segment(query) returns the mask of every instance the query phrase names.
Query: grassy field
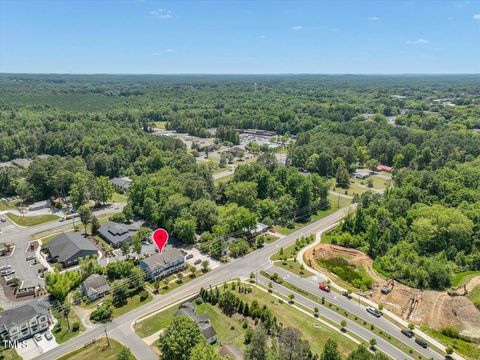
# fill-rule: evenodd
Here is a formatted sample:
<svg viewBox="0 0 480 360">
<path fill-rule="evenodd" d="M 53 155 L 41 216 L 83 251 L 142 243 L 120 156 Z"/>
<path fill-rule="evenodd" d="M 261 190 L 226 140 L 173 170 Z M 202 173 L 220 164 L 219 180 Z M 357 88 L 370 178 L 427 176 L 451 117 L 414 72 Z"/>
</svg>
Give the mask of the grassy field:
<svg viewBox="0 0 480 360">
<path fill-rule="evenodd" d="M 279 322 L 283 323 L 284 327 L 294 327 L 301 331 L 304 338 L 309 341 L 312 351 L 317 354 L 320 354 L 327 339 L 331 338 L 337 341 L 339 350 L 345 355 L 356 349 L 356 345 L 339 333 L 319 323 L 317 328 L 312 325 L 316 322 L 312 318 L 298 311 L 285 303 L 281 304 L 277 302 L 272 303 L 273 297 L 262 291 L 254 288 L 252 293 L 246 295 L 236 293 L 241 297 L 250 301 L 257 300 L 261 306 L 266 305 L 271 309 Z"/>
<path fill-rule="evenodd" d="M 166 327 L 173 321 L 173 317 L 179 307 L 177 304 L 144 320 L 135 324 L 134 329 L 139 336 L 143 338 L 149 336 Z"/>
<path fill-rule="evenodd" d="M 421 326 L 421 330 L 427 334 L 441 342 L 443 344 L 447 346 L 449 345 L 453 347 L 453 349 L 461 355 L 468 359 L 472 360 L 476 360 L 480 359 L 480 345 L 472 343 L 459 339 L 451 338 L 442 334 L 440 331 L 429 328 L 425 326 Z"/>
<path fill-rule="evenodd" d="M 357 266 L 349 264 L 347 259 L 340 257 L 336 257 L 331 259 L 317 259 L 317 263 L 339 277 L 341 279 L 347 282 L 353 286 L 360 289 L 366 290 L 371 288 L 373 281 L 373 279 L 367 275 L 363 266 Z"/>
<path fill-rule="evenodd" d="M 314 274 L 308 271 L 309 270 L 302 269 L 301 265 L 297 262 L 292 260 L 289 260 L 285 261 L 280 261 L 275 263 L 275 265 L 283 268 L 293 273 L 302 277 L 310 277 L 314 275 Z"/>
<path fill-rule="evenodd" d="M 328 338 L 332 338 L 337 341 L 340 351 L 345 355 L 356 349 L 356 345 L 337 332 L 320 324 L 317 328 L 312 325 L 316 322 L 310 317 L 293 308 L 285 303 L 281 304 L 272 296 L 258 289 L 253 288 L 253 292 L 249 294 L 234 293 L 242 299 L 251 302 L 256 299 L 261 306 L 265 305 L 270 308 L 277 319 L 285 327 L 294 327 L 301 331 L 305 339 L 309 341 L 313 351 L 318 354 L 321 353 L 324 344 Z M 244 331 L 241 325 L 241 319 L 233 317 L 232 318 L 225 316 L 217 306 L 213 306 L 210 304 L 204 303 L 195 306 L 198 314 L 206 313 L 210 316 L 213 326 L 217 333 L 219 344 L 232 344 L 243 349 Z M 173 317 L 179 306 L 174 306 L 139 323 L 135 326 L 135 330 L 139 336 L 144 337 L 149 336 L 167 326 L 171 323 Z"/>
<path fill-rule="evenodd" d="M 14 349 L 4 349 L 3 346 L 0 346 L 0 359 L 3 360 L 22 360 L 22 358 L 18 355 Z"/>
<path fill-rule="evenodd" d="M 480 271 L 468 271 L 464 272 L 456 273 L 453 278 L 452 282 L 452 286 L 455 287 L 463 286 L 465 284 L 471 279 L 476 276 L 480 276 Z"/>
<path fill-rule="evenodd" d="M 111 201 L 113 203 L 117 203 L 126 202 L 128 198 L 127 194 L 121 194 L 117 192 L 114 192 L 112 196 Z"/>
<path fill-rule="evenodd" d="M 476 286 L 476 287 L 472 289 L 469 293 L 467 297 L 472 301 L 477 308 L 478 309 L 480 310 L 480 286 Z"/>
<path fill-rule="evenodd" d="M 156 128 L 161 129 L 165 129 L 166 125 L 167 122 L 165 121 L 156 121 L 158 122 L 154 122 Z"/>
<path fill-rule="evenodd" d="M 296 240 L 296 242 L 292 245 L 283 249 L 282 247 L 276 254 L 275 254 L 270 258 L 273 260 L 280 260 L 286 258 L 286 259 L 295 258 L 299 250 L 311 243 L 315 240 L 315 236 L 311 236 L 302 238 Z"/>
<path fill-rule="evenodd" d="M 244 330 L 242 329 L 240 321 L 229 317 L 223 314 L 221 310 L 217 307 L 207 303 L 196 305 L 196 310 L 197 314 L 208 314 L 211 320 L 213 327 L 217 334 L 219 344 L 231 344 L 241 348 L 243 347 L 244 335 Z"/>
<path fill-rule="evenodd" d="M 126 348 L 122 344 L 110 338 L 109 341 L 111 346 L 108 346 L 106 338 L 102 338 L 91 345 L 81 348 L 58 359 L 59 360 L 96 360 L 100 358 L 103 360 L 118 360 L 118 355 L 123 348 Z"/>
<path fill-rule="evenodd" d="M 74 332 L 68 328 L 67 318 L 63 316 L 59 316 L 57 311 L 53 309 L 53 314 L 58 321 L 58 323 L 61 327 L 61 330 L 57 332 L 54 331 L 52 332 L 56 340 L 59 344 L 67 341 L 76 336 L 85 330 L 78 317 L 72 308 L 68 315 L 70 326 L 71 327 L 74 322 L 78 322 L 80 325 L 79 331 Z"/>
<path fill-rule="evenodd" d="M 135 295 L 129 298 L 128 297 L 127 304 L 117 308 L 113 306 L 113 310 L 112 317 L 114 318 L 122 315 L 138 307 L 151 301 L 153 298 L 151 294 L 149 294 L 148 298 L 142 302 L 140 301 L 140 297 L 139 295 Z"/>
<path fill-rule="evenodd" d="M 0 211 L 11 210 L 11 209 L 15 209 L 15 203 L 10 201 L 0 201 Z"/>
<path fill-rule="evenodd" d="M 34 216 L 19 216 L 12 213 L 6 213 L 6 216 L 12 221 L 17 224 L 21 226 L 33 226 L 51 221 L 53 221 L 59 219 L 59 216 L 51 214 L 42 215 Z"/>
</svg>

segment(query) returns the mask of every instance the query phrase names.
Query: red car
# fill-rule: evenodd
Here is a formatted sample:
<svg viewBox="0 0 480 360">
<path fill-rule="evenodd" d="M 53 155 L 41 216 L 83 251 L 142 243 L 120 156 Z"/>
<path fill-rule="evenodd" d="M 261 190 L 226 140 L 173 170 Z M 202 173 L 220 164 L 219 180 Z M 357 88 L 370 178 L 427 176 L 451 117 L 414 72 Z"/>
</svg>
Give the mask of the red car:
<svg viewBox="0 0 480 360">
<path fill-rule="evenodd" d="M 322 283 L 319 284 L 319 289 L 320 289 L 326 292 L 330 292 L 331 291 L 329 286 Z"/>
</svg>

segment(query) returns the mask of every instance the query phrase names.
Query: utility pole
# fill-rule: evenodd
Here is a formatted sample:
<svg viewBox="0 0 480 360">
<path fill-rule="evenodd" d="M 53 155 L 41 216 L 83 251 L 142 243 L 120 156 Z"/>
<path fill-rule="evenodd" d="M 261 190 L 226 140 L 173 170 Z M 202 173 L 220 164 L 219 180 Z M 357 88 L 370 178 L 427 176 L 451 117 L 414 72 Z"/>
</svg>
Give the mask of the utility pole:
<svg viewBox="0 0 480 360">
<path fill-rule="evenodd" d="M 107 346 L 110 347 L 109 337 L 108 336 L 106 326 L 104 326 L 105 335 L 107 340 Z"/>
</svg>

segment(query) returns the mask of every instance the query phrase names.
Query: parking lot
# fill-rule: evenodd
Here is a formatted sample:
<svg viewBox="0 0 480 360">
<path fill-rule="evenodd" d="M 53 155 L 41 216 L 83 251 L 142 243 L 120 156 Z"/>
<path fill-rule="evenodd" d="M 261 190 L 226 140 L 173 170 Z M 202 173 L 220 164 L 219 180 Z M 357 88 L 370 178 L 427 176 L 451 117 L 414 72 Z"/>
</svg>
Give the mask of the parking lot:
<svg viewBox="0 0 480 360">
<path fill-rule="evenodd" d="M 18 348 L 16 350 L 19 356 L 21 356 L 24 360 L 28 360 L 33 359 L 42 354 L 54 348 L 59 345 L 58 344 L 53 336 L 51 340 L 47 340 L 44 333 L 40 333 L 39 341 L 32 337 L 26 340 L 25 345 Z M 51 330 L 48 331 L 51 333 Z"/>
<path fill-rule="evenodd" d="M 39 277 L 39 269 L 44 268 L 35 258 L 31 260 L 27 261 L 27 256 L 34 257 L 35 253 L 32 251 L 27 251 L 28 245 L 27 248 L 21 248 L 20 245 L 16 245 L 11 256 L 4 256 L 0 257 L 0 267 L 6 265 L 10 265 L 11 269 L 15 271 L 13 275 L 22 281 L 22 288 L 33 287 L 39 286 L 44 287 L 44 279 Z"/>
<path fill-rule="evenodd" d="M 210 269 L 214 269 L 222 264 L 218 261 L 213 259 L 209 256 L 205 254 L 200 253 L 200 252 L 197 248 L 193 247 L 186 250 L 186 260 L 189 265 L 193 265 L 197 267 L 197 269 L 201 269 L 202 267 L 202 262 L 206 260 L 209 262 L 209 267 Z M 189 255 L 193 255 L 193 257 L 189 258 Z"/>
</svg>

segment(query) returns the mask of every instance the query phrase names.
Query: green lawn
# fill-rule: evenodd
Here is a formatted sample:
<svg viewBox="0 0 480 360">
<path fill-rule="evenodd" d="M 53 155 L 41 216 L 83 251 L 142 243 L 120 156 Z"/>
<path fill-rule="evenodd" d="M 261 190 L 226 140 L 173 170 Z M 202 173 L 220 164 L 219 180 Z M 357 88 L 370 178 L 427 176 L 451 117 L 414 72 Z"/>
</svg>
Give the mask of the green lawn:
<svg viewBox="0 0 480 360">
<path fill-rule="evenodd" d="M 140 301 L 140 297 L 139 295 L 135 295 L 129 298 L 128 297 L 127 304 L 117 308 L 113 306 L 113 310 L 112 317 L 114 318 L 122 315 L 138 307 L 151 301 L 153 298 L 151 294 L 150 293 L 148 297 L 146 300 L 142 302 Z"/>
<path fill-rule="evenodd" d="M 218 184 L 219 183 L 227 182 L 228 181 L 232 179 L 233 177 L 233 172 L 232 174 L 225 176 L 221 178 L 215 180 L 214 182 Z"/>
<path fill-rule="evenodd" d="M 117 192 L 114 192 L 112 196 L 111 201 L 113 203 L 117 203 L 126 202 L 128 198 L 128 195 L 126 194 L 121 194 Z"/>
<path fill-rule="evenodd" d="M 15 209 L 15 203 L 10 201 L 0 201 L 0 211 L 11 210 L 11 209 Z"/>
<path fill-rule="evenodd" d="M 6 213 L 5 215 L 12 221 L 17 224 L 21 226 L 33 226 L 51 221 L 59 219 L 59 216 L 51 214 L 34 216 L 19 216 L 12 213 Z"/>
<path fill-rule="evenodd" d="M 455 287 L 463 286 L 466 283 L 472 278 L 476 276 L 480 276 L 480 271 L 468 271 L 464 272 L 456 273 L 453 278 L 452 282 L 452 286 Z"/>
<path fill-rule="evenodd" d="M 44 246 L 50 241 L 59 235 L 59 233 L 54 233 L 54 234 L 47 236 L 41 239 L 43 247 Z"/>
<path fill-rule="evenodd" d="M 327 339 L 332 338 L 337 341 L 340 351 L 345 355 L 356 349 L 356 344 L 350 341 L 339 333 L 317 322 L 312 318 L 307 315 L 300 312 L 285 303 L 281 304 L 276 301 L 274 297 L 259 289 L 253 288 L 253 292 L 249 294 L 240 294 L 235 291 L 235 294 L 245 301 L 246 300 L 250 302 L 257 300 L 261 306 L 265 305 L 269 307 L 277 318 L 278 322 L 282 323 L 284 327 L 293 327 L 299 329 L 307 340 L 315 353 L 320 354 Z M 204 303 L 195 306 L 198 314 L 207 313 L 210 317 L 213 326 L 217 333 L 219 344 L 232 344 L 243 349 L 244 331 L 241 325 L 241 319 L 234 317 L 230 318 L 223 314 L 219 308 L 210 304 Z M 175 306 L 142 321 L 135 326 L 135 330 L 139 336 L 144 337 L 149 336 L 169 325 L 173 319 L 173 317 L 179 306 Z M 313 326 L 314 322 L 318 327 Z"/>
<path fill-rule="evenodd" d="M 55 310 L 52 311 L 53 314 L 58 321 L 57 325 L 58 324 L 61 326 L 60 331 L 56 332 L 57 331 L 52 331 L 52 332 L 56 339 L 57 343 L 61 343 L 65 342 L 78 335 L 85 330 L 73 309 L 71 309 L 68 316 L 70 325 L 70 328 L 74 322 L 79 322 L 80 326 L 79 330 L 75 332 L 68 328 L 67 319 L 63 316 L 59 316 L 58 312 Z M 58 325 L 55 326 L 58 327 Z"/>
<path fill-rule="evenodd" d="M 212 325 L 217 334 L 219 344 L 231 344 L 241 348 L 243 347 L 244 335 L 244 331 L 239 320 L 236 320 L 225 315 L 222 312 L 218 307 L 207 303 L 196 305 L 196 314 L 209 314 Z"/>
<path fill-rule="evenodd" d="M 281 304 L 277 302 L 272 304 L 273 297 L 261 290 L 253 288 L 253 292 L 249 294 L 236 294 L 242 298 L 250 301 L 257 300 L 261 306 L 266 305 L 270 308 L 276 317 L 279 323 L 283 323 L 284 327 L 293 327 L 301 331 L 304 338 L 309 341 L 312 351 L 317 354 L 320 354 L 326 341 L 331 338 L 337 341 L 339 350 L 345 355 L 356 349 L 356 345 L 339 333 L 317 322 L 312 318 L 304 314 L 293 308 L 286 303 Z M 318 327 L 313 326 L 314 322 Z"/>
<path fill-rule="evenodd" d="M 421 326 L 421 330 L 427 334 L 441 342 L 443 344 L 447 346 L 449 345 L 453 347 L 454 350 L 467 359 L 474 360 L 480 359 L 480 345 L 473 343 L 460 339 L 451 338 L 442 334 L 440 331 L 429 328 L 425 326 Z"/>
<path fill-rule="evenodd" d="M 166 125 L 167 122 L 165 121 L 158 121 L 154 122 L 156 128 L 161 129 L 165 129 Z"/>
<path fill-rule="evenodd" d="M 299 250 L 300 250 L 305 247 L 309 244 L 313 242 L 315 239 L 314 235 L 298 239 L 296 241 L 294 244 L 286 248 L 282 248 L 275 254 L 270 258 L 273 260 L 280 260 L 286 258 L 286 259 L 295 258 Z"/>
<path fill-rule="evenodd" d="M 134 327 L 135 332 L 142 338 L 149 336 L 166 327 L 173 321 L 173 317 L 180 305 L 176 305 L 171 307 L 148 318 L 137 323 Z"/>
<path fill-rule="evenodd" d="M 96 360 L 100 358 L 103 360 L 117 360 L 119 352 L 125 347 L 121 344 L 109 337 L 110 346 L 108 346 L 106 338 L 102 338 L 91 345 L 85 346 L 66 355 L 57 360 Z"/>
<path fill-rule="evenodd" d="M 297 262 L 292 260 L 288 260 L 286 261 L 280 261 L 275 263 L 275 265 L 283 268 L 289 271 L 302 277 L 309 277 L 314 275 L 314 274 L 305 269 L 302 269 L 300 264 Z"/>
<path fill-rule="evenodd" d="M 5 360 L 22 360 L 22 358 L 18 355 L 14 349 L 6 349 L 2 347 L 4 346 L 0 346 L 0 359 Z"/>
<path fill-rule="evenodd" d="M 469 293 L 467 297 L 472 301 L 479 311 L 480 311 L 480 286 L 476 286 L 476 287 L 472 289 Z"/>
</svg>

